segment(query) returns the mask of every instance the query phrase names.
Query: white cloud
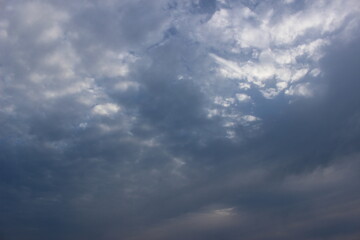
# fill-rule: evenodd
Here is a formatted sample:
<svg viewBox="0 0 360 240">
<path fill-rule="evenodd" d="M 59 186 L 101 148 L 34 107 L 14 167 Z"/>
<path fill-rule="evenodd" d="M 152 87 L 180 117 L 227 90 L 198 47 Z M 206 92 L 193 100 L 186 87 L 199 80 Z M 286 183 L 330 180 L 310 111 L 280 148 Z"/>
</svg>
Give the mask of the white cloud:
<svg viewBox="0 0 360 240">
<path fill-rule="evenodd" d="M 285 94 L 295 96 L 311 97 L 313 95 L 313 91 L 312 91 L 310 83 L 302 83 L 290 87 L 289 89 L 285 91 Z"/>
<path fill-rule="evenodd" d="M 92 86 L 92 81 L 88 81 L 84 80 L 82 81 L 78 81 L 70 82 L 68 87 L 65 87 L 59 90 L 47 90 L 43 92 L 44 96 L 47 98 L 56 98 L 70 95 L 82 93 L 89 90 Z"/>
<path fill-rule="evenodd" d="M 243 81 L 251 83 L 267 98 L 273 98 L 303 78 L 309 73 L 316 78 L 321 72 L 318 63 L 324 54 L 323 47 L 329 44 L 333 38 L 341 36 L 340 27 L 347 21 L 360 13 L 360 7 L 357 1 L 310 1 L 306 3 L 304 9 L 295 12 L 285 11 L 293 1 L 284 1 L 285 5 L 279 5 L 279 9 L 264 8 L 259 12 L 255 9 L 251 10 L 240 4 L 237 8 L 222 7 L 214 13 L 209 21 L 197 27 L 195 32 L 192 36 L 206 46 L 216 50 L 209 55 L 218 65 L 217 69 L 218 77 L 228 79 L 238 79 L 240 88 L 251 88 Z M 311 96 L 310 92 L 303 87 L 298 86 L 296 90 L 289 90 L 287 94 L 302 96 Z M 262 6 L 268 4 L 264 2 Z M 355 21 L 359 23 L 359 18 Z M 275 84 L 271 83 L 275 80 Z"/>
<path fill-rule="evenodd" d="M 215 96 L 214 103 L 220 105 L 224 107 L 229 107 L 233 104 L 235 103 L 235 99 L 233 98 L 224 98 L 220 96 L 217 96 L 216 98 Z"/>
<path fill-rule="evenodd" d="M 207 114 L 208 112 L 207 117 L 209 118 L 216 117 L 214 116 L 219 116 L 220 114 L 219 110 L 217 109 L 208 109 Z"/>
<path fill-rule="evenodd" d="M 101 104 L 97 105 L 93 108 L 92 112 L 97 115 L 102 115 L 106 116 L 114 114 L 121 110 L 120 106 L 117 105 L 113 103 L 104 103 L 106 104 Z"/>
<path fill-rule="evenodd" d="M 282 0 L 285 2 L 283 3 L 290 4 L 294 2 L 294 0 L 293 0 Z"/>
<path fill-rule="evenodd" d="M 238 93 L 237 95 L 236 93 L 236 97 L 238 101 L 243 102 L 247 102 L 251 100 L 251 97 L 249 95 Z"/>
<path fill-rule="evenodd" d="M 297 81 L 301 79 L 308 73 L 308 69 L 307 68 L 303 68 L 303 69 L 296 70 L 294 74 L 293 74 L 291 78 L 292 82 L 293 82 Z"/>
<path fill-rule="evenodd" d="M 260 120 L 259 118 L 251 115 L 246 115 L 241 118 L 247 122 L 252 122 Z"/>
<path fill-rule="evenodd" d="M 138 89 L 139 87 L 139 83 L 132 81 L 122 81 L 118 82 L 115 86 L 115 89 L 125 92 L 123 91 L 126 91 L 130 89 Z"/>
<path fill-rule="evenodd" d="M 310 74 L 315 77 L 316 77 L 321 73 L 320 69 L 316 68 L 312 69 L 314 70 L 311 70 Z"/>
<path fill-rule="evenodd" d="M 130 54 L 121 52 L 120 53 L 108 50 L 107 51 L 101 54 L 97 63 L 97 67 L 96 72 L 93 72 L 96 74 L 103 77 L 112 77 L 110 78 L 118 77 L 122 77 L 127 75 L 129 71 L 129 67 L 128 64 L 133 62 L 136 61 L 136 57 Z"/>
<path fill-rule="evenodd" d="M 240 89 L 247 90 L 251 88 L 251 85 L 248 83 L 240 82 L 238 85 Z"/>
<path fill-rule="evenodd" d="M 265 88 L 267 89 L 261 90 L 260 91 L 265 98 L 270 99 L 271 99 L 277 96 L 279 93 L 278 89 L 274 88 Z"/>
</svg>

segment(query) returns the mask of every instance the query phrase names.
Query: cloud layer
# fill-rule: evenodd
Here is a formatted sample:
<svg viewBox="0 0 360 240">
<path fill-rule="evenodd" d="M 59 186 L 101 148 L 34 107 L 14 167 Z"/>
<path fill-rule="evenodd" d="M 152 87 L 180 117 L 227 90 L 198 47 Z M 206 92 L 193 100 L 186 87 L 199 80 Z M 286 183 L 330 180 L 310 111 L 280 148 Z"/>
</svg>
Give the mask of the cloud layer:
<svg viewBox="0 0 360 240">
<path fill-rule="evenodd" d="M 360 151 L 359 41 L 360 5 L 356 0 L 306 1 L 207 0 L 65 1 L 23 1 L 11 0 L 1 2 L 0 17 L 0 178 L 0 238 L 5 240 L 28 239 L 77 239 L 129 240 L 146 239 L 254 239 L 359 239 L 360 203 L 359 189 Z"/>
</svg>

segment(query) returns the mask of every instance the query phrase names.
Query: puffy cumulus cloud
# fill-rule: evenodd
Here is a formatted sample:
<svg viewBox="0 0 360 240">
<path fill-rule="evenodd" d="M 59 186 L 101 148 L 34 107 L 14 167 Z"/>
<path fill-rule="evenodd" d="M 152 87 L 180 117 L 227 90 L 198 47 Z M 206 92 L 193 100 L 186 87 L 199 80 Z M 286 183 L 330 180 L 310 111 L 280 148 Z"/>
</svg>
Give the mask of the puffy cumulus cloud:
<svg viewBox="0 0 360 240">
<path fill-rule="evenodd" d="M 0 23 L 0 239 L 102 239 L 240 239 L 359 239 L 358 189 L 360 118 L 359 77 L 359 4 L 355 1 L 261 1 L 203 0 L 70 1 L 48 0 L 22 1 L 1 1 Z"/>
</svg>

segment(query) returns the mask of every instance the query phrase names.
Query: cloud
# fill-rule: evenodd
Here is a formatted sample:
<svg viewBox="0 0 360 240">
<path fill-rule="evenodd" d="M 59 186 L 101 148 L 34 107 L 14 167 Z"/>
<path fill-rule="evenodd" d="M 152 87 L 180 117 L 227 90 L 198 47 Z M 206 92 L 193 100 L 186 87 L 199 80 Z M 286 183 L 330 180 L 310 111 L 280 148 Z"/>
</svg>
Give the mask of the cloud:
<svg viewBox="0 0 360 240">
<path fill-rule="evenodd" d="M 222 209 L 213 209 L 205 210 L 201 212 L 190 213 L 171 220 L 163 224 L 164 225 L 157 226 L 149 230 L 143 235 L 132 239 L 143 239 L 144 237 L 150 239 L 181 239 L 185 237 L 191 237 L 189 238 L 199 237 L 201 238 L 206 237 L 211 239 L 214 237 L 213 234 L 220 230 L 224 232 L 230 228 L 234 227 L 234 223 L 239 221 L 241 219 L 233 208 L 224 208 Z"/>
<path fill-rule="evenodd" d="M 359 234 L 357 181 L 360 127 L 359 88 L 359 7 L 356 1 L 205 1 L 201 0 L 121 1 L 14 1 L 4 2 L 0 12 L 0 194 L 0 238 L 9 239 L 184 239 L 283 239 L 357 239 Z"/>
<path fill-rule="evenodd" d="M 241 93 L 237 94 L 236 93 L 236 97 L 238 101 L 242 102 L 246 102 L 250 100 L 251 98 L 251 97 L 245 94 L 239 94 Z"/>
<path fill-rule="evenodd" d="M 120 107 L 115 104 L 111 103 L 107 103 L 105 104 L 101 104 L 97 105 L 93 108 L 93 112 L 94 114 L 103 115 L 110 115 L 116 113 L 120 110 Z"/>
<path fill-rule="evenodd" d="M 211 19 L 197 28 L 194 34 L 196 39 L 216 52 L 224 52 L 233 57 L 227 59 L 213 53 L 209 54 L 219 66 L 217 68 L 219 75 L 225 78 L 244 80 L 253 83 L 255 87 L 260 88 L 265 98 L 274 98 L 284 90 L 276 86 L 272 87 L 269 83 L 274 81 L 278 83 L 287 82 L 290 86 L 293 82 L 303 79 L 309 71 L 315 71 L 317 65 L 323 54 L 322 50 L 334 36 L 345 34 L 338 30 L 344 25 L 348 18 L 359 11 L 358 5 L 353 1 L 342 2 L 333 1 L 329 3 L 322 2 L 312 3 L 306 3 L 304 9 L 292 12 L 285 6 L 278 6 L 278 11 L 265 7 L 267 3 L 261 3 L 263 8 L 252 9 L 245 4 L 239 4 L 239 8 L 222 7 L 212 15 Z"/>
</svg>

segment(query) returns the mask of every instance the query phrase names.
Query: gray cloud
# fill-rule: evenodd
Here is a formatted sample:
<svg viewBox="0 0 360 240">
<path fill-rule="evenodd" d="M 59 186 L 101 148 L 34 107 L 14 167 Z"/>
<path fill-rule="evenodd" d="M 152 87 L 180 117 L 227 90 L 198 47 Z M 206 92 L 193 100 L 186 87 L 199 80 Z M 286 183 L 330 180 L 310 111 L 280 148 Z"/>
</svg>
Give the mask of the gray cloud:
<svg viewBox="0 0 360 240">
<path fill-rule="evenodd" d="M 0 15 L 0 178 L 0 239 L 9 239 L 210 239 L 355 239 L 359 237 L 358 189 L 359 151 L 359 66 L 359 7 L 356 1 L 336 1 L 313 3 L 302 1 L 110 1 L 22 1 L 5 2 Z"/>
</svg>

